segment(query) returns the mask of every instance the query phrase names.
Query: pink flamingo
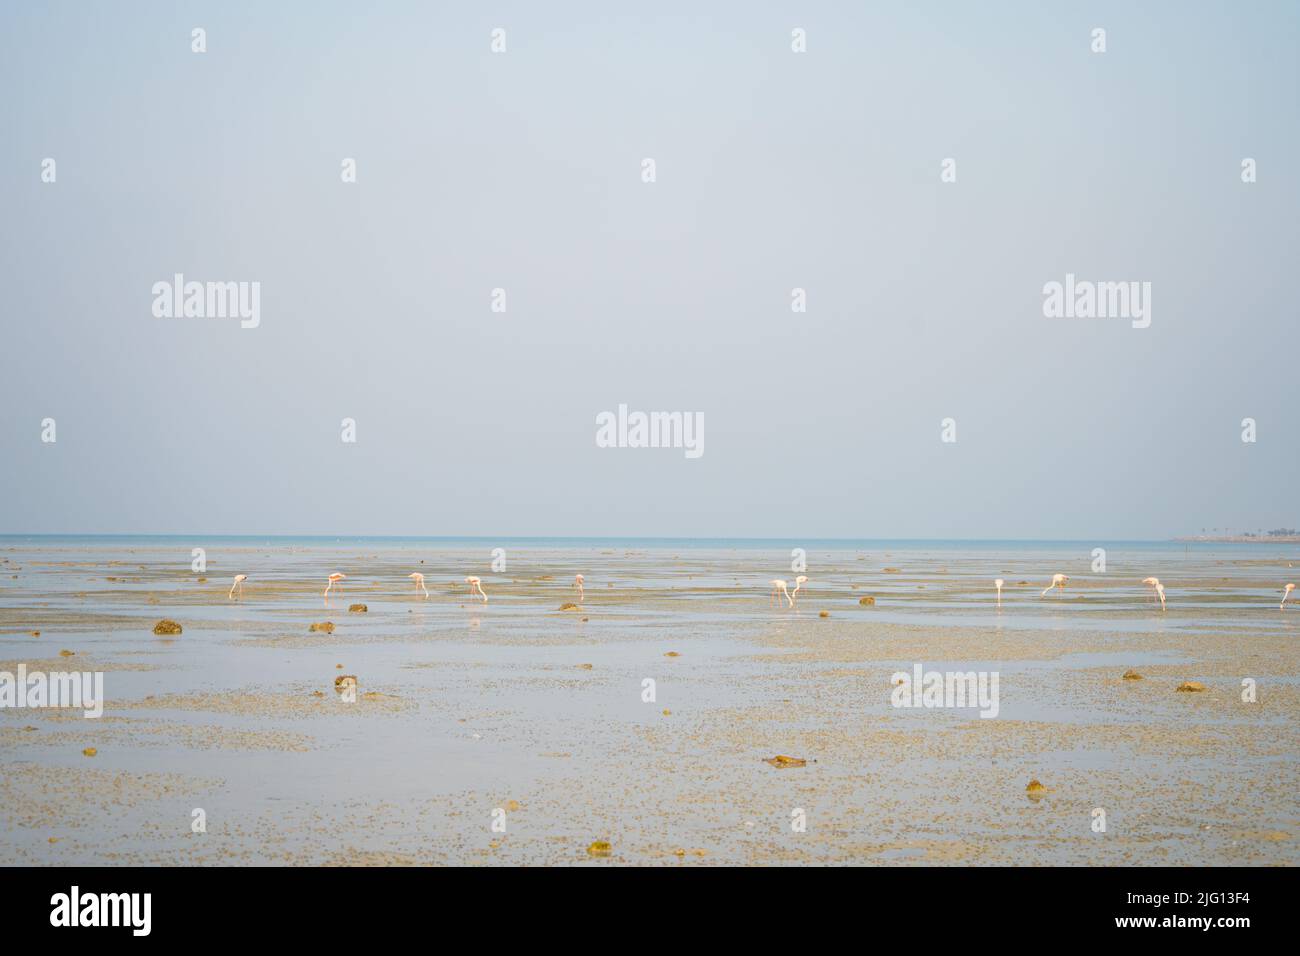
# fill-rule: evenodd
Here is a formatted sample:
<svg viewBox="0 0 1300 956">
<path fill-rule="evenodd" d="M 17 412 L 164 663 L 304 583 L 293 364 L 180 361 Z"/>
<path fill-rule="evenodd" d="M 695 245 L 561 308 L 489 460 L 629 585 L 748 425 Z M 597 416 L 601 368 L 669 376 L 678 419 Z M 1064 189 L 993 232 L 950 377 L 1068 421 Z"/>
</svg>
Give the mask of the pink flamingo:
<svg viewBox="0 0 1300 956">
<path fill-rule="evenodd" d="M 791 595 L 791 606 L 797 603 L 797 595 L 801 587 L 808 579 L 808 577 L 804 575 L 800 575 L 795 578 L 795 587 Z"/>
<path fill-rule="evenodd" d="M 1147 577 L 1141 582 L 1145 585 L 1151 587 L 1154 601 L 1157 595 L 1157 589 L 1160 587 L 1161 583 L 1157 577 Z"/>
<path fill-rule="evenodd" d="M 329 575 L 327 581 L 327 586 L 324 592 L 324 596 L 327 601 L 330 590 L 337 585 L 341 591 L 341 581 L 346 579 L 346 574 L 336 572 Z"/>
<path fill-rule="evenodd" d="M 1292 583 L 1287 583 L 1284 588 L 1284 595 L 1281 603 L 1279 606 L 1280 610 L 1284 608 L 1287 599 L 1291 593 L 1296 588 L 1296 584 Z"/>
<path fill-rule="evenodd" d="M 1004 580 L 1000 578 L 994 580 L 994 582 L 997 593 L 997 607 L 1001 608 L 1001 594 L 1004 584 Z"/>
<path fill-rule="evenodd" d="M 247 579 L 247 575 L 243 574 L 239 574 L 234 577 L 232 587 L 228 599 L 232 598 L 236 589 L 238 589 L 240 598 L 242 600 L 243 584 Z"/>
<path fill-rule="evenodd" d="M 422 590 L 426 599 L 429 595 L 429 592 L 428 592 L 424 582 L 424 574 L 416 572 L 407 575 L 415 584 L 416 590 Z"/>
<path fill-rule="evenodd" d="M 1157 582 L 1155 586 L 1155 590 L 1159 598 L 1162 610 L 1162 611 L 1166 610 L 1165 589 L 1161 583 Z"/>
<path fill-rule="evenodd" d="M 787 588 L 787 581 L 780 579 L 773 579 L 771 582 L 772 588 L 770 604 L 776 604 L 777 600 L 776 596 L 778 591 L 782 592 L 790 603 L 790 607 L 794 605 Z"/>
<path fill-rule="evenodd" d="M 470 587 L 470 593 L 472 597 L 476 592 L 482 596 L 484 604 L 489 600 L 482 587 L 480 578 L 475 576 L 467 576 L 464 580 Z"/>
<path fill-rule="evenodd" d="M 579 604 L 583 603 L 584 593 L 584 578 L 583 574 L 579 573 L 575 575 L 573 587 L 577 589 L 579 593 Z"/>
<path fill-rule="evenodd" d="M 1065 586 L 1065 582 L 1069 580 L 1068 576 L 1058 573 L 1053 576 L 1051 584 L 1043 591 L 1041 596 L 1045 596 L 1054 588 L 1058 588 L 1063 592 Z"/>
</svg>

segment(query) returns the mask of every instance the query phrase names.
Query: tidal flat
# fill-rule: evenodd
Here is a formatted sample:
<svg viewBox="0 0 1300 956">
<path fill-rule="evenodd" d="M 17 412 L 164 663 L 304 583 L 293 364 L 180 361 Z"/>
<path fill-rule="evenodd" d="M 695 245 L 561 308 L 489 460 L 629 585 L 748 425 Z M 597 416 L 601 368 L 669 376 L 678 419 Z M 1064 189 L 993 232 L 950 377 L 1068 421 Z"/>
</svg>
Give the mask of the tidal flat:
<svg viewBox="0 0 1300 956">
<path fill-rule="evenodd" d="M 882 543 L 806 549 L 807 570 L 792 571 L 790 547 L 632 541 L 507 547 L 505 570 L 492 571 L 491 545 L 381 542 L 212 542 L 197 572 L 187 542 L 0 539 L 0 670 L 102 672 L 104 716 L 90 720 L 73 708 L 0 708 L 0 845 L 9 864 L 306 865 L 1295 865 L 1300 859 L 1300 607 L 1277 607 L 1300 548 L 1225 544 L 1113 546 L 1105 572 L 1093 572 L 1089 549 L 1068 545 Z M 891 701 L 895 673 L 925 670 L 997 673 L 1000 705 L 991 720 L 966 707 L 898 708 Z M 808 575 L 795 607 L 772 603 L 770 579 Z M 1168 592 L 1164 612 L 1139 581 L 1158 574 Z M 1063 593 L 1040 594 L 1057 571 L 1071 576 Z M 471 598 L 465 576 L 480 576 L 489 601 Z M 325 576 L 338 570 L 348 576 L 325 602 Z M 241 600 L 228 597 L 234 574 L 248 574 Z M 178 636 L 152 632 L 163 618 L 182 625 Z M 356 678 L 351 696 L 335 686 L 341 676 Z M 1006 580 L 999 610 L 991 581 Z M 424 574 L 427 597 L 407 577 Z"/>
</svg>

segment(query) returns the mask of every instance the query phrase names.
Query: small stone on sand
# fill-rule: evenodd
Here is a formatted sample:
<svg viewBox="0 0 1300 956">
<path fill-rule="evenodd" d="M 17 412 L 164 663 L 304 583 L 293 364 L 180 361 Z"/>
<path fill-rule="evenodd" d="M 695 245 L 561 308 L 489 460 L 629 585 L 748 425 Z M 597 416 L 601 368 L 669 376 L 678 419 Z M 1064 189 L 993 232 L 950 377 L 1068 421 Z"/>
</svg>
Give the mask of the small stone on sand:
<svg viewBox="0 0 1300 956">
<path fill-rule="evenodd" d="M 97 755 L 97 749 L 93 747 L 89 747 L 82 750 L 83 755 L 87 757 L 93 757 Z"/>
<path fill-rule="evenodd" d="M 1177 687 L 1177 692 L 1200 692 L 1205 690 L 1205 687 L 1202 683 L 1194 681 L 1185 681 Z"/>
<path fill-rule="evenodd" d="M 333 633 L 335 629 L 335 625 L 331 622 L 312 623 L 309 628 L 309 632 L 314 632 Z"/>
<path fill-rule="evenodd" d="M 1040 781 L 1036 779 L 1031 779 L 1026 788 L 1026 793 L 1031 794 L 1048 792 L 1048 789 Z"/>
<path fill-rule="evenodd" d="M 590 856 L 597 857 L 608 857 L 612 851 L 612 847 L 610 842 L 598 840 L 591 843 L 587 848 L 587 852 Z"/>
<path fill-rule="evenodd" d="M 1122 679 L 1127 680 L 1140 680 L 1144 679 L 1141 674 L 1132 669 L 1128 669 L 1122 676 Z"/>
<path fill-rule="evenodd" d="M 177 623 L 168 619 L 163 619 L 155 624 L 152 632 L 156 635 L 177 635 L 182 633 L 182 627 Z"/>
<path fill-rule="evenodd" d="M 360 603 L 356 603 L 349 606 L 349 612 L 364 613 L 369 611 L 367 605 Z"/>
<path fill-rule="evenodd" d="M 875 603 L 875 598 L 871 596 L 865 596 L 860 598 L 858 603 L 862 606 L 873 606 Z"/>
</svg>

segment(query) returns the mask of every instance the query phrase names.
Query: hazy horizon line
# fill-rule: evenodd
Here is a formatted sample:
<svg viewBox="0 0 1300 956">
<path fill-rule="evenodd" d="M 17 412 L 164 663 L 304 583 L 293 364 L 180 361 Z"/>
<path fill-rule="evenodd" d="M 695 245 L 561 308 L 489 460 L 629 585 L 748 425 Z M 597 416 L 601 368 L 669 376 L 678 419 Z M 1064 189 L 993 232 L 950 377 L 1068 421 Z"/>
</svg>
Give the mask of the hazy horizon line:
<svg viewBox="0 0 1300 956">
<path fill-rule="evenodd" d="M 229 538 L 352 540 L 379 539 L 422 541 L 620 541 L 629 539 L 672 542 L 709 541 L 838 542 L 964 542 L 1095 543 L 1101 541 L 1116 543 L 1168 543 L 1196 539 L 1196 535 L 1156 538 L 1120 538 L 1103 535 L 1092 537 L 952 537 L 858 536 L 716 535 L 662 535 L 630 534 L 578 535 L 512 534 L 427 534 L 282 532 L 0 532 L 0 539 L 37 538 Z M 1265 534 L 1258 540 L 1270 540 Z M 1242 537 L 1238 534 L 1223 537 Z"/>
</svg>

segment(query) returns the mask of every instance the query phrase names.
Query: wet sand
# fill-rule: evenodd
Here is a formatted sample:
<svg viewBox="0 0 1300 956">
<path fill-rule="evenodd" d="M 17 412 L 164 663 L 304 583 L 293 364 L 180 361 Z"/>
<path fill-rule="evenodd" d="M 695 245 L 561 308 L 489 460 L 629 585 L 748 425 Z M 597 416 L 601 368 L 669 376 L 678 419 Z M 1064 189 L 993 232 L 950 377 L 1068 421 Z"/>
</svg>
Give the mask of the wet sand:
<svg viewBox="0 0 1300 956">
<path fill-rule="evenodd" d="M 0 842 L 10 863 L 279 864 L 1045 864 L 1294 865 L 1300 858 L 1300 609 L 1277 609 L 1293 549 L 1170 550 L 1157 556 L 1112 551 L 1107 574 L 1089 573 L 1089 555 L 1031 552 L 809 551 L 809 580 L 797 610 L 769 606 L 768 578 L 792 578 L 788 552 L 606 548 L 511 550 L 507 573 L 492 574 L 483 550 L 242 547 L 210 550 L 204 575 L 191 571 L 189 551 L 11 544 L 0 549 L 0 670 L 103 670 L 107 700 L 101 720 L 53 709 L 0 709 Z M 1000 715 L 982 720 L 973 710 L 893 708 L 889 677 L 920 662 L 927 670 L 998 671 Z M 1171 606 L 1162 614 L 1137 581 L 1154 572 L 1166 583 Z M 587 576 L 582 609 L 561 611 L 576 571 Z M 1038 596 L 1055 570 L 1072 575 L 1064 596 Z M 321 600 L 326 573 L 347 572 L 342 595 Z M 470 601 L 464 575 L 481 575 L 490 602 Z M 356 703 L 339 699 L 338 676 L 357 675 Z M 151 629 L 163 617 L 181 623 L 183 635 L 159 638 Z M 242 602 L 226 600 L 233 574 L 249 573 Z M 993 607 L 992 577 L 1007 579 L 1002 612 Z M 417 594 L 406 574 L 424 572 L 430 598 Z M 764 761 L 780 753 L 807 763 L 781 768 Z M 1256 681 L 1257 701 L 1242 701 L 1242 679 Z M 206 833 L 191 831 L 194 809 L 205 811 Z M 1105 810 L 1106 832 L 1093 832 L 1094 808 Z M 608 857 L 587 853 L 596 840 L 609 841 Z M 655 680 L 655 701 L 642 701 L 644 679 Z M 792 831 L 794 810 L 804 811 L 806 832 Z M 1200 693 L 1177 692 L 1184 680 L 1206 685 Z M 496 810 L 504 811 L 505 833 L 492 830 Z M 1031 778 L 1048 790 L 1027 796 Z M 333 621 L 332 635 L 308 626 Z"/>
</svg>

